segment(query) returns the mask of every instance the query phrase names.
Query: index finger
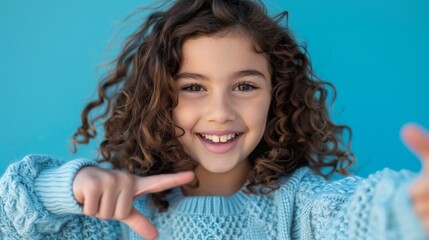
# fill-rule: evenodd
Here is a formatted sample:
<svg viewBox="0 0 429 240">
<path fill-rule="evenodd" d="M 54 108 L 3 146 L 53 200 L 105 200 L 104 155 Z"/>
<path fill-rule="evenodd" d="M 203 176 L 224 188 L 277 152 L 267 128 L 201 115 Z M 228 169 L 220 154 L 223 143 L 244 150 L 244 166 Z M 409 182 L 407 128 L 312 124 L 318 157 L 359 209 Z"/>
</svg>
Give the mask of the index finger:
<svg viewBox="0 0 429 240">
<path fill-rule="evenodd" d="M 190 182 L 194 179 L 194 173 L 191 171 L 187 171 L 185 172 L 176 173 L 168 174 L 163 174 L 144 177 L 134 176 L 137 178 L 136 183 L 135 196 L 136 198 L 146 193 L 153 193 L 158 192 L 179 186 L 186 184 Z"/>
</svg>

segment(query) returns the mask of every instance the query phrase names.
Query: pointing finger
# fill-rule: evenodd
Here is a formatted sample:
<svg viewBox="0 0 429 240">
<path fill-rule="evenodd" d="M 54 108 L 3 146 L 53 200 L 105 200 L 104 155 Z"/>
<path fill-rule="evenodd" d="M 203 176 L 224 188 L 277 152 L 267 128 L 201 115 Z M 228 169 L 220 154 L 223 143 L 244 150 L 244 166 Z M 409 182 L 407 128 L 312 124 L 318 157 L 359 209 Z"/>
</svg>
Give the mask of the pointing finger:
<svg viewBox="0 0 429 240">
<path fill-rule="evenodd" d="M 139 197 L 141 195 L 145 193 L 153 193 L 158 192 L 186 184 L 190 182 L 194 179 L 194 174 L 191 170 L 186 172 L 184 172 L 169 174 L 164 174 L 156 175 L 145 177 L 140 177 L 136 176 L 137 180 L 136 181 L 136 186 L 135 197 Z"/>
</svg>

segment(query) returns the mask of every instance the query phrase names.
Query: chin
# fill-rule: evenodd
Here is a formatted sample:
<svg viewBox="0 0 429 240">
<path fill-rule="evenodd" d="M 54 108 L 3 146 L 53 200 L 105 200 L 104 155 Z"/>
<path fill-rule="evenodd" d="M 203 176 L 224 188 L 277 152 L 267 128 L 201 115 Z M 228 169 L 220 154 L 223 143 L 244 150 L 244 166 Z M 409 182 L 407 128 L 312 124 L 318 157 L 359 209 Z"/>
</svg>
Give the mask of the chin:
<svg viewBox="0 0 429 240">
<path fill-rule="evenodd" d="M 237 167 L 238 164 L 239 166 L 239 162 L 230 159 L 228 160 L 212 159 L 209 161 L 208 162 L 206 158 L 206 161 L 199 161 L 201 167 L 207 171 L 212 173 L 216 173 L 219 174 L 228 172 L 232 170 Z"/>
<path fill-rule="evenodd" d="M 213 173 L 219 174 L 229 172 L 232 168 L 233 167 L 223 166 L 209 166 L 207 167 L 203 165 L 200 166 L 202 167 L 207 171 Z"/>
</svg>

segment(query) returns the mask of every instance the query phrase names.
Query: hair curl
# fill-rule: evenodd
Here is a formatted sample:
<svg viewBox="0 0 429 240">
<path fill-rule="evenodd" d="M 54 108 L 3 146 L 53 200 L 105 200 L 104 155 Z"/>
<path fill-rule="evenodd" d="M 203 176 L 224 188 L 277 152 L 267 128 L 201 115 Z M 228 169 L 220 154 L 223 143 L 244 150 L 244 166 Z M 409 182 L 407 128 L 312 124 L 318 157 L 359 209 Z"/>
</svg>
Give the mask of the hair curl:
<svg viewBox="0 0 429 240">
<path fill-rule="evenodd" d="M 351 130 L 348 126 L 335 124 L 330 118 L 327 104 L 328 88 L 332 88 L 335 100 L 335 89 L 333 85 L 318 78 L 313 72 L 306 50 L 298 45 L 287 27 L 280 24 L 287 15 L 287 11 L 272 18 L 268 16 L 265 6 L 261 1 L 241 0 L 175 0 L 166 11 L 157 11 L 150 14 L 142 25 L 127 39 L 119 56 L 113 61 L 115 65 L 112 70 L 101 82 L 99 86 L 97 99 L 88 103 L 81 114 L 82 124 L 72 138 L 75 151 L 77 144 L 86 144 L 98 134 L 94 124 L 99 121 L 104 122 L 104 139 L 100 145 L 99 152 L 103 161 L 111 162 L 115 168 L 125 169 L 134 174 L 150 175 L 196 169 L 197 163 L 184 153 L 183 149 L 177 139 L 172 113 L 178 102 L 174 80 L 183 59 L 182 46 L 186 40 L 197 37 L 238 30 L 252 41 L 255 51 L 264 54 L 271 64 L 272 76 L 272 99 L 264 137 L 249 157 L 253 167 L 248 177 L 247 191 L 256 193 L 256 185 L 264 186 L 259 193 L 267 193 L 278 188 L 278 179 L 293 172 L 297 167 L 308 166 L 322 176 L 329 177 L 336 172 L 347 176 L 348 170 L 355 160 L 350 148 Z M 162 210 L 168 207 L 165 197 L 168 191 L 151 195 L 155 204 Z M 91 118 L 90 113 L 104 106 L 106 111 Z M 345 130 L 350 135 L 346 143 L 343 139 Z"/>
</svg>

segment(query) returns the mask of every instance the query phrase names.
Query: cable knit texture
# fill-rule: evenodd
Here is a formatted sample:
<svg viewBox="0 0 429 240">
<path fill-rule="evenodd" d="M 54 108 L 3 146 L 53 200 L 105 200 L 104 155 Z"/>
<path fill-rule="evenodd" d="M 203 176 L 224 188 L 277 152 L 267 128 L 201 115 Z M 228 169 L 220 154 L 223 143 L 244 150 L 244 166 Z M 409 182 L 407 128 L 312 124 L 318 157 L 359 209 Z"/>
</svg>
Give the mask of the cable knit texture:
<svg viewBox="0 0 429 240">
<path fill-rule="evenodd" d="M 179 187 L 175 188 L 168 196 L 170 206 L 167 212 L 158 212 L 145 195 L 135 201 L 135 207 L 152 221 L 157 227 L 160 234 L 158 239 L 329 239 L 427 239 L 420 223 L 412 210 L 408 192 L 410 183 L 415 178 L 415 174 L 405 171 L 395 172 L 387 169 L 376 173 L 365 179 L 358 177 L 349 177 L 336 181 L 327 181 L 307 168 L 300 168 L 290 176 L 282 178 L 280 188 L 269 195 L 256 195 L 244 193 L 243 189 L 229 197 L 212 196 L 184 197 Z M 81 167 L 98 164 L 92 161 L 84 159 L 77 159 L 63 164 L 52 157 L 40 155 L 30 155 L 10 166 L 0 180 L 0 239 L 142 239 L 126 226 L 116 221 L 108 221 L 82 215 L 82 207 L 74 200 L 72 192 L 72 184 L 74 176 Z"/>
</svg>

